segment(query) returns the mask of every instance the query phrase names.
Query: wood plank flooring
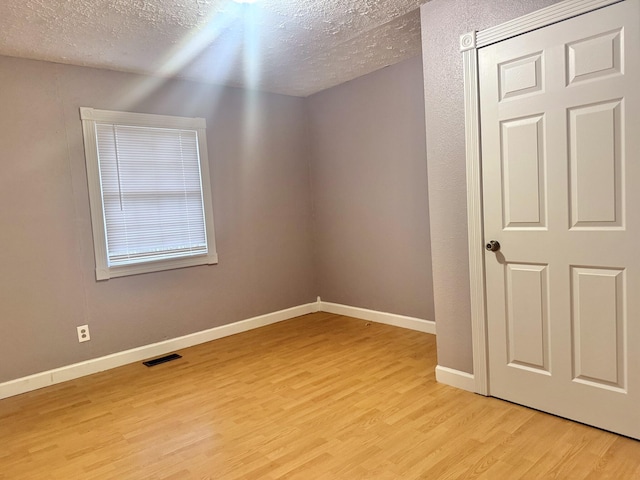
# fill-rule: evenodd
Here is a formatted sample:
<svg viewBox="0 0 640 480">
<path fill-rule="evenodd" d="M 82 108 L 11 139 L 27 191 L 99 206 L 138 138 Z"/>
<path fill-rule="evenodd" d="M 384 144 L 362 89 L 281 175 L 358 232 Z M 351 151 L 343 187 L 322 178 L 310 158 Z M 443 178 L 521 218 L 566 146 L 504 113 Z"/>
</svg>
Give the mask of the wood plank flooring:
<svg viewBox="0 0 640 480">
<path fill-rule="evenodd" d="M 640 479 L 640 442 L 494 399 L 486 398 L 436 383 L 434 376 L 436 361 L 435 336 L 325 313 L 316 313 L 180 351 L 184 358 L 151 368 L 134 364 L 0 401 L 0 480 L 132 479 L 197 480 L 230 479 L 482 479 Z"/>
</svg>

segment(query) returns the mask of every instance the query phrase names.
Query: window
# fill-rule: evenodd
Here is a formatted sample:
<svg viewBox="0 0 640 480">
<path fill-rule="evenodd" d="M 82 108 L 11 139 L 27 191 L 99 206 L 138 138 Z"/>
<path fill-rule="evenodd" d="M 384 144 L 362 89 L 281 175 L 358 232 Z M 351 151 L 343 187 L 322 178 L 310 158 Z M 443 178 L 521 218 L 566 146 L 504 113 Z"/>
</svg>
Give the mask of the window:
<svg viewBox="0 0 640 480">
<path fill-rule="evenodd" d="M 204 119 L 130 113 L 81 108 L 96 263 L 96 279 L 101 280 L 122 276 L 190 266 L 217 263 L 215 243 Z"/>
</svg>

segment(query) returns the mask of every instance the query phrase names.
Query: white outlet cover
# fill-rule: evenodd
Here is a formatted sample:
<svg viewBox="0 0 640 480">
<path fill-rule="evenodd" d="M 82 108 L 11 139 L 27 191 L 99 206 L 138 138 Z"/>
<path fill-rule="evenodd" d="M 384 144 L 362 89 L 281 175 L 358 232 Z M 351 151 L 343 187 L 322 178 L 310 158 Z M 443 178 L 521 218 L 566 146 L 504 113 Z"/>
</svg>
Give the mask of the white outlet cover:
<svg viewBox="0 0 640 480">
<path fill-rule="evenodd" d="M 83 325 L 77 327 L 78 340 L 80 343 L 85 342 L 90 340 L 90 336 L 89 329 L 88 325 Z"/>
</svg>

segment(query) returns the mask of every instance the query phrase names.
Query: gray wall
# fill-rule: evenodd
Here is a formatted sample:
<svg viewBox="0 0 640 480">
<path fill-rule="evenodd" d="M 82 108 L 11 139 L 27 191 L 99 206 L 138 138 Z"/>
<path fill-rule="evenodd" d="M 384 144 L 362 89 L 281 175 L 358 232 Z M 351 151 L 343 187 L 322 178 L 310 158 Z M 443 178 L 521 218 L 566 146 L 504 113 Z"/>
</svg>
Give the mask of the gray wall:
<svg viewBox="0 0 640 480">
<path fill-rule="evenodd" d="M 320 296 L 325 301 L 434 320 L 433 306 L 424 123 L 424 106 L 421 59 L 416 57 L 309 97 L 308 108 L 313 149 L 312 186 L 314 204 L 317 269 Z"/>
<path fill-rule="evenodd" d="M 2 241 L 0 287 L 0 382 L 314 301 L 317 294 L 329 301 L 433 320 L 421 58 L 415 58 L 305 99 L 219 87 L 184 81 L 163 81 L 143 76 L 42 62 L 0 57 L 0 149 L 2 153 L 0 183 L 0 237 Z M 81 122 L 78 107 L 206 117 L 219 264 L 118 278 L 96 283 Z M 87 323 L 93 340 L 78 344 L 75 326 Z"/>
<path fill-rule="evenodd" d="M 318 291 L 313 270 L 309 181 L 309 150 L 304 99 L 270 94 L 260 94 L 181 81 L 162 82 L 146 77 L 93 69 L 0 57 L 0 146 L 1 156 L 0 195 L 0 352 L 0 382 L 313 301 Z M 80 106 L 207 118 L 208 137 L 219 264 L 114 279 L 96 283 L 81 125 L 78 110 Z M 77 343 L 76 325 L 90 324 L 91 342 Z"/>
<path fill-rule="evenodd" d="M 427 155 L 433 267 L 435 312 L 438 336 L 438 364 L 470 373 L 473 369 L 469 294 L 470 296 L 467 233 L 465 144 L 462 57 L 458 48 L 460 35 L 473 30 L 481 30 L 555 3 L 560 0 L 433 0 L 421 6 L 424 77 L 426 108 Z"/>
</svg>

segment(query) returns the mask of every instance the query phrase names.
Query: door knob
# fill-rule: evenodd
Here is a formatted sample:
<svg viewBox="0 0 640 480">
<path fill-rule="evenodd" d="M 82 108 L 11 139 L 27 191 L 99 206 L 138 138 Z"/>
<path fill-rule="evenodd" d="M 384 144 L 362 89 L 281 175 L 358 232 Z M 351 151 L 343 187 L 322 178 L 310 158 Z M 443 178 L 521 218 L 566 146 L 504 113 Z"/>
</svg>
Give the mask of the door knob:
<svg viewBox="0 0 640 480">
<path fill-rule="evenodd" d="M 496 252 L 500 250 L 500 244 L 498 241 L 492 240 L 488 242 L 485 247 L 487 251 Z"/>
</svg>

